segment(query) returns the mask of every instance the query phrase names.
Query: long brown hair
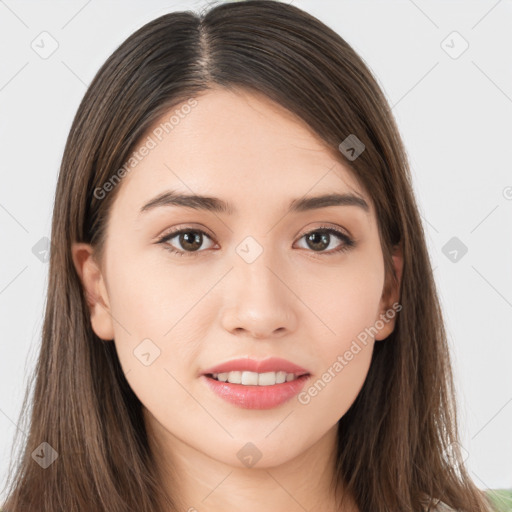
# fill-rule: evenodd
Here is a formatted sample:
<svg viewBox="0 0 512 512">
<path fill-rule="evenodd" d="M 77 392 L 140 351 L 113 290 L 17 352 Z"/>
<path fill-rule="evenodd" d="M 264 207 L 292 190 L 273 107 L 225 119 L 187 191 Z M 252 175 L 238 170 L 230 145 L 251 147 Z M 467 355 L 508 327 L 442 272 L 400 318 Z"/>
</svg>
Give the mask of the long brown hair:
<svg viewBox="0 0 512 512">
<path fill-rule="evenodd" d="M 37 364 L 28 432 L 10 479 L 5 512 L 111 512 L 176 510 L 175 492 L 161 490 L 143 420 L 141 404 L 126 381 L 112 342 L 100 340 L 92 330 L 86 297 L 71 256 L 72 242 L 90 242 L 101 255 L 109 210 L 120 186 L 102 197 L 96 192 L 122 169 L 142 137 L 162 114 L 213 87 L 240 88 L 260 92 L 302 118 L 325 142 L 339 161 L 349 167 L 374 201 L 388 281 L 395 278 L 391 257 L 393 246 L 401 244 L 404 262 L 400 288 L 401 309 L 392 335 L 375 345 L 368 376 L 356 400 L 340 421 L 333 489 L 349 488 L 362 512 L 431 510 L 438 499 L 461 511 L 482 512 L 490 510 L 488 498 L 471 480 L 461 457 L 449 350 L 422 227 L 413 192 L 407 157 L 387 101 L 365 63 L 337 33 L 295 6 L 270 0 L 249 0 L 244 2 L 220 4 L 204 13 L 172 12 L 153 20 L 131 35 L 108 59 L 92 81 L 76 113 L 65 148 L 55 196 L 48 289 L 41 347 Z M 338 147 L 351 133 L 364 143 L 366 149 L 355 159 L 347 158 Z M 18 423 L 23 427 L 28 409 L 29 384 Z M 48 461 L 46 468 L 36 462 L 35 454 Z M 58 456 L 52 464 L 52 449 Z"/>
</svg>

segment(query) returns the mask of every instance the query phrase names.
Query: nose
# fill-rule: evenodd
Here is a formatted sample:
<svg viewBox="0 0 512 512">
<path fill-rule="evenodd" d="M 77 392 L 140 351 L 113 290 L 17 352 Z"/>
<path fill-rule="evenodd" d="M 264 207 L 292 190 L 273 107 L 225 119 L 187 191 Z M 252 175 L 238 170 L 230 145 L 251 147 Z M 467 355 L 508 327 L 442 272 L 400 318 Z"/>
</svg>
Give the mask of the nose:
<svg viewBox="0 0 512 512">
<path fill-rule="evenodd" d="M 294 286 L 288 272 L 281 266 L 273 265 L 265 250 L 254 262 L 248 263 L 242 259 L 234 260 L 235 268 L 231 271 L 225 284 L 224 299 L 225 307 L 222 314 L 222 327 L 234 335 L 245 336 L 259 339 L 281 337 L 295 330 L 298 320 L 297 309 L 300 303 L 293 291 Z"/>
</svg>

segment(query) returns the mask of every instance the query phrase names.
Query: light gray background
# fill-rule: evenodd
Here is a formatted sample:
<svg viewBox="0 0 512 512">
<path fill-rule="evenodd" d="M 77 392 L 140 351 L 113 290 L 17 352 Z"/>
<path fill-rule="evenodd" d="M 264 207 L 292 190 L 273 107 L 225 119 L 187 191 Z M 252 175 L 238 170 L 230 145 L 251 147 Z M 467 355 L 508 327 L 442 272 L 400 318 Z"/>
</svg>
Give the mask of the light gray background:
<svg viewBox="0 0 512 512">
<path fill-rule="evenodd" d="M 511 375 L 512 279 L 512 51 L 512 5 L 510 1 L 449 2 L 443 1 L 329 1 L 293 0 L 294 4 L 318 17 L 348 41 L 372 69 L 389 100 L 410 157 L 414 181 L 444 311 L 455 363 L 463 447 L 473 479 L 480 488 L 512 488 L 512 379 Z M 1 232 L 0 271 L 0 322 L 1 342 L 0 371 L 0 474 L 6 475 L 7 462 L 25 385 L 38 353 L 49 265 L 35 256 L 31 249 L 44 237 L 50 237 L 52 206 L 56 179 L 67 134 L 78 104 L 96 71 L 116 47 L 135 30 L 157 16 L 173 10 L 200 9 L 205 1 L 30 1 L 0 0 L 0 228 Z M 39 36 L 45 30 L 59 43 L 56 51 L 44 60 L 30 45 L 51 48 L 50 36 Z M 464 256 L 457 247 L 456 262 L 452 246 L 444 247 L 454 236 L 469 249 Z M 465 41 L 470 47 L 458 57 Z"/>
</svg>

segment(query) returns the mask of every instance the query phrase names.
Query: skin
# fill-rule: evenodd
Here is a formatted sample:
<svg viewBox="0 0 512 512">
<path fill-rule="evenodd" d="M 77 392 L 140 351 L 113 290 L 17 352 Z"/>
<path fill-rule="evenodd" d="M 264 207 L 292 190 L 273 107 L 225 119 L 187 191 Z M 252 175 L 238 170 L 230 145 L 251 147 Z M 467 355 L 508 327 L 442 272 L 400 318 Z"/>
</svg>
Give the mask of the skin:
<svg viewBox="0 0 512 512">
<path fill-rule="evenodd" d="M 393 331 L 396 316 L 385 325 L 308 404 L 300 404 L 296 397 L 271 410 L 247 410 L 227 403 L 212 392 L 198 377 L 201 371 L 227 360 L 249 356 L 259 359 L 277 355 L 308 369 L 313 383 L 350 348 L 357 335 L 372 325 L 399 300 L 399 286 L 385 287 L 384 263 L 373 203 L 347 166 L 298 118 L 258 93 L 213 89 L 197 97 L 198 104 L 123 180 L 110 213 L 104 260 L 96 261 L 91 245 L 73 243 L 72 252 L 75 265 L 88 295 L 92 326 L 99 338 L 113 341 L 130 386 L 143 404 L 145 421 L 162 480 L 179 498 L 183 510 L 302 511 L 335 510 L 336 505 L 328 487 L 333 470 L 338 422 L 356 398 L 367 376 L 375 341 L 383 340 Z M 138 216 L 141 206 L 167 189 L 214 196 L 232 202 L 239 212 L 235 216 L 165 205 Z M 311 211 L 285 214 L 291 199 L 334 192 L 351 192 L 364 198 L 370 206 L 369 213 L 355 206 L 331 206 Z M 165 243 L 188 254 L 174 255 L 156 240 L 176 227 L 205 230 L 200 249 L 193 252 L 178 235 Z M 345 242 L 332 234 L 325 246 L 308 244 L 305 235 L 325 224 L 351 236 L 357 244 L 346 252 L 332 253 Z M 254 238 L 264 251 L 250 264 L 236 253 L 236 248 L 248 235 Z M 160 355 L 147 367 L 132 351 L 147 337 L 160 349 Z M 261 460 L 247 468 L 236 455 L 249 441 L 261 452 Z M 398 247 L 392 260 L 401 279 L 402 257 Z M 347 493 L 346 512 L 358 510 Z"/>
</svg>

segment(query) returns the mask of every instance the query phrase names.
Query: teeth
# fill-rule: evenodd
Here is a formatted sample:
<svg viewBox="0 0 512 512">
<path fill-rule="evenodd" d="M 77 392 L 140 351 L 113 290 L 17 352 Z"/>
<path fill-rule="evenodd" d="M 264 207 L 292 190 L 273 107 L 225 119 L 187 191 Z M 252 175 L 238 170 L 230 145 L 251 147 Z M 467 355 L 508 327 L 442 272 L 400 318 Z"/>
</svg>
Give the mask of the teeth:
<svg viewBox="0 0 512 512">
<path fill-rule="evenodd" d="M 215 379 L 222 382 L 227 382 L 235 384 L 267 386 L 291 381 L 298 377 L 292 373 L 287 373 L 284 371 L 260 373 L 245 371 L 231 371 L 233 372 L 215 373 L 211 376 Z"/>
</svg>

